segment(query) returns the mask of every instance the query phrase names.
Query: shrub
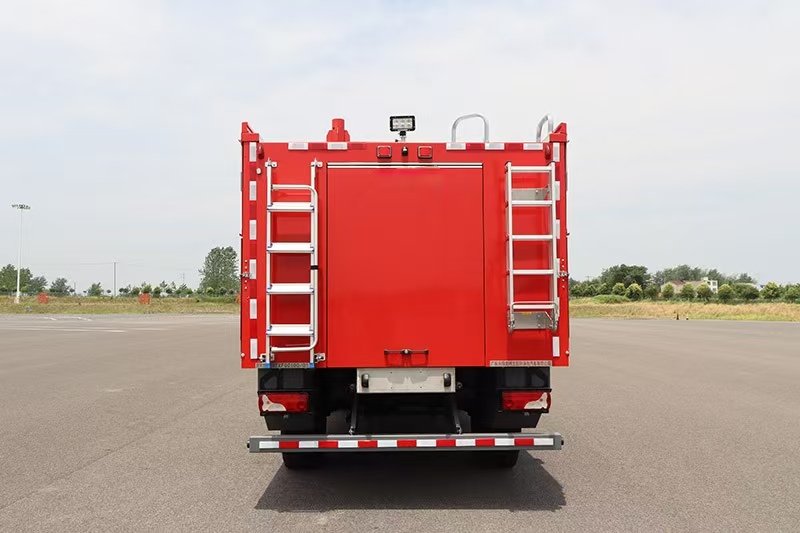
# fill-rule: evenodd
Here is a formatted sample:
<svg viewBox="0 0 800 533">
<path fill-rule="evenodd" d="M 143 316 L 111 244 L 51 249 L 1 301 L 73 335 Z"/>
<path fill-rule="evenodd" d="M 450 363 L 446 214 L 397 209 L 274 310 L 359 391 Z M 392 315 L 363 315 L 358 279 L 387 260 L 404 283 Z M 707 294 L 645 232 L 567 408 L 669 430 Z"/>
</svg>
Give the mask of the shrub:
<svg viewBox="0 0 800 533">
<path fill-rule="evenodd" d="M 730 302 L 734 297 L 734 289 L 728 284 L 722 284 L 718 289 L 717 295 L 719 300 L 723 302 Z"/>
<path fill-rule="evenodd" d="M 707 302 L 712 298 L 714 294 L 712 290 L 709 285 L 703 283 L 697 287 L 696 291 L 697 297 Z"/>
<path fill-rule="evenodd" d="M 597 295 L 593 300 L 598 303 L 611 304 L 627 303 L 630 301 L 626 297 L 617 295 Z"/>
<path fill-rule="evenodd" d="M 610 295 L 612 291 L 611 287 L 608 283 L 604 282 L 602 283 L 601 283 L 597 290 L 597 294 L 600 295 Z"/>
<path fill-rule="evenodd" d="M 652 284 L 647 286 L 644 290 L 644 295 L 648 298 L 652 300 L 657 300 L 659 293 L 659 286 Z"/>
<path fill-rule="evenodd" d="M 767 300 L 775 300 L 781 297 L 781 289 L 775 282 L 770 282 L 765 285 L 761 291 L 761 297 Z"/>
<path fill-rule="evenodd" d="M 691 300 L 695 298 L 696 293 L 695 288 L 691 285 L 687 283 L 682 288 L 680 292 L 680 298 L 686 300 Z"/>
<path fill-rule="evenodd" d="M 760 294 L 758 289 L 754 286 L 749 284 L 738 284 L 734 286 L 734 290 L 738 298 L 746 300 L 753 300 L 758 299 Z"/>
<path fill-rule="evenodd" d="M 619 282 L 615 284 L 614 285 L 611 292 L 614 295 L 621 296 L 625 295 L 625 287 L 623 283 Z"/>
<path fill-rule="evenodd" d="M 643 296 L 643 291 L 640 285 L 636 283 L 631 283 L 625 291 L 625 295 L 628 299 L 636 301 L 637 300 L 641 300 Z"/>
<path fill-rule="evenodd" d="M 671 284 L 666 284 L 662 291 L 662 295 L 664 299 L 671 299 L 674 297 L 675 293 L 675 289 L 673 285 Z"/>
<path fill-rule="evenodd" d="M 795 302 L 800 301 L 800 285 L 794 285 L 787 287 L 784 293 L 784 300 L 791 302 Z"/>
</svg>

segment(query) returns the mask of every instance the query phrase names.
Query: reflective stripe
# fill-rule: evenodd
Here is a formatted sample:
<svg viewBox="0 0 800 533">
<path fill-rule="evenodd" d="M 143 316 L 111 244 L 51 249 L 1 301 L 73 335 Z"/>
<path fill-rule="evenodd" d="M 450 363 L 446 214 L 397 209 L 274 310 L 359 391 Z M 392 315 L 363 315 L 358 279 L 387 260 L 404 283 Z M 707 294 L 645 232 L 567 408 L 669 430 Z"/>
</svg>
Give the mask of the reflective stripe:
<svg viewBox="0 0 800 533">
<path fill-rule="evenodd" d="M 504 150 L 505 148 L 505 143 L 501 142 L 487 142 L 489 143 L 485 143 L 485 149 L 488 150 Z"/>
<path fill-rule="evenodd" d="M 396 448 L 398 444 L 396 440 L 379 440 L 376 445 L 380 448 Z"/>
<path fill-rule="evenodd" d="M 319 442 L 320 441 L 300 441 L 299 444 L 299 448 L 318 448 Z"/>
<path fill-rule="evenodd" d="M 308 150 L 309 147 L 307 142 L 291 142 L 289 143 L 288 144 L 288 149 L 291 150 Z"/>
<path fill-rule="evenodd" d="M 534 446 L 551 446 L 555 443 L 553 438 L 547 438 L 541 437 L 543 438 L 534 438 Z"/>
<path fill-rule="evenodd" d="M 279 447 L 279 442 L 277 441 L 263 441 L 259 442 L 259 448 L 262 449 L 278 449 Z"/>
<path fill-rule="evenodd" d="M 417 442 L 417 447 L 436 447 L 436 440 L 432 439 L 418 439 Z"/>
<path fill-rule="evenodd" d="M 252 201 L 256 201 L 257 199 L 257 182 L 255 181 L 250 181 L 249 184 L 249 200 Z"/>
<path fill-rule="evenodd" d="M 446 145 L 446 149 L 449 150 L 466 150 L 466 143 L 462 142 L 448 142 Z"/>
<path fill-rule="evenodd" d="M 258 358 L 258 340 L 255 338 L 251 338 L 250 341 L 250 359 L 253 360 L 257 360 Z"/>
<path fill-rule="evenodd" d="M 495 446 L 514 446 L 515 444 L 514 439 L 512 438 L 496 438 L 495 441 Z"/>
<path fill-rule="evenodd" d="M 257 234 L 257 221 L 255 220 L 250 220 L 249 227 L 249 236 L 250 240 L 256 240 Z"/>
<path fill-rule="evenodd" d="M 462 439 L 456 441 L 456 446 L 459 447 L 474 447 L 475 445 L 475 439 Z"/>
<path fill-rule="evenodd" d="M 250 259 L 249 262 L 249 279 L 256 279 L 256 275 L 257 269 L 256 259 Z"/>
<path fill-rule="evenodd" d="M 250 300 L 250 319 L 256 319 L 257 317 L 257 298 L 256 300 L 255 298 Z"/>
<path fill-rule="evenodd" d="M 341 448 L 357 448 L 358 446 L 358 442 L 360 441 L 352 440 L 344 440 L 342 441 L 338 441 L 338 447 Z"/>
<path fill-rule="evenodd" d="M 552 339 L 553 355 L 554 358 L 560 357 L 560 339 L 561 338 L 556 335 L 554 335 Z"/>
<path fill-rule="evenodd" d="M 328 142 L 327 145 L 327 149 L 330 150 L 347 150 L 348 148 L 348 143 L 346 142 Z"/>
<path fill-rule="evenodd" d="M 524 143 L 523 146 L 523 150 L 543 150 L 543 144 L 541 143 Z"/>
</svg>

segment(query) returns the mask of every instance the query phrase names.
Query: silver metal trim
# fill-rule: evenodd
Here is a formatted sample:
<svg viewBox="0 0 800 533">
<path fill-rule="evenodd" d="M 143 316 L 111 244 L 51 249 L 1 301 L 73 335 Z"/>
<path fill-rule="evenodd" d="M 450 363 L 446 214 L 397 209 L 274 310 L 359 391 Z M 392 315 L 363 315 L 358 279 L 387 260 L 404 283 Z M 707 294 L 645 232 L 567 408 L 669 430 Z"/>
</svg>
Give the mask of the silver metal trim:
<svg viewBox="0 0 800 533">
<path fill-rule="evenodd" d="M 434 452 L 520 450 L 525 449 L 548 450 L 560 450 L 564 444 L 563 436 L 556 432 L 542 432 L 499 433 L 430 434 L 338 435 L 283 435 L 251 436 L 247 442 L 249 453 L 316 453 L 402 451 L 429 451 Z M 298 442 L 307 444 L 289 448 L 279 448 L 280 442 Z M 477 445 L 477 439 L 494 439 L 496 444 L 489 446 Z M 417 442 L 417 446 L 411 447 L 399 446 L 397 441 L 412 440 Z M 455 446 L 436 446 L 436 440 L 455 441 Z M 319 447 L 318 442 L 337 442 L 337 448 Z M 357 444 L 363 441 L 376 442 L 375 446 L 361 447 Z M 516 439 L 525 439 L 533 444 L 516 444 Z"/>
<path fill-rule="evenodd" d="M 538 142 L 542 142 L 542 130 L 545 123 L 547 123 L 548 127 L 548 137 L 553 131 L 553 118 L 551 115 L 547 114 L 540 120 L 537 126 L 536 141 Z"/>
<path fill-rule="evenodd" d="M 472 118 L 479 118 L 483 121 L 484 127 L 484 135 L 483 142 L 485 143 L 489 142 L 489 125 L 487 119 L 483 115 L 476 113 L 471 114 L 463 115 L 455 120 L 451 128 L 451 142 L 455 143 L 458 125 L 464 120 Z"/>
<path fill-rule="evenodd" d="M 451 367 L 380 367 L 378 368 L 357 368 L 356 374 L 357 394 L 406 393 L 456 393 L 456 369 Z M 444 374 L 449 374 L 451 382 L 449 386 L 445 386 L 444 379 Z M 368 378 L 368 386 L 364 388 L 361 377 L 366 374 Z"/>
</svg>

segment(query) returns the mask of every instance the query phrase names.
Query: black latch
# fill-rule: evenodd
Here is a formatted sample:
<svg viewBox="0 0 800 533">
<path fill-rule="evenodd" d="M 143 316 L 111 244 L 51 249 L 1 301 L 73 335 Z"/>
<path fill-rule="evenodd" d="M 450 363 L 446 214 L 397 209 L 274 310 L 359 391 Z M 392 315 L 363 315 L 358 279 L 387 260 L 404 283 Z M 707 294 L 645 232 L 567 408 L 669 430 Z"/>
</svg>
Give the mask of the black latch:
<svg viewBox="0 0 800 533">
<path fill-rule="evenodd" d="M 397 354 L 402 355 L 423 354 L 427 356 L 429 353 L 429 349 L 419 350 L 403 349 L 401 350 L 384 350 L 384 355 L 390 355 Z"/>
</svg>

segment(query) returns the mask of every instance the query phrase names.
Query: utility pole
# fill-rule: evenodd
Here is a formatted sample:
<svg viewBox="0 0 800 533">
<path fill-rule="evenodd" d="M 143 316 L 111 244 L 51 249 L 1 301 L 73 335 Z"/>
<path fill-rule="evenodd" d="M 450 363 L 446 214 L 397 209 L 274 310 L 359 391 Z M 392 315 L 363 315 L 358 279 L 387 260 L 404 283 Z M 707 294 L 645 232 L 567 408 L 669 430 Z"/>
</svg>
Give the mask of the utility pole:
<svg viewBox="0 0 800 533">
<path fill-rule="evenodd" d="M 32 209 L 29 205 L 23 204 L 12 204 L 12 208 L 20 210 L 19 240 L 18 247 L 17 281 L 16 282 L 16 293 L 14 303 L 19 305 L 21 294 L 20 290 L 21 272 L 22 241 L 23 232 L 22 230 L 23 216 L 23 211 Z"/>
</svg>

